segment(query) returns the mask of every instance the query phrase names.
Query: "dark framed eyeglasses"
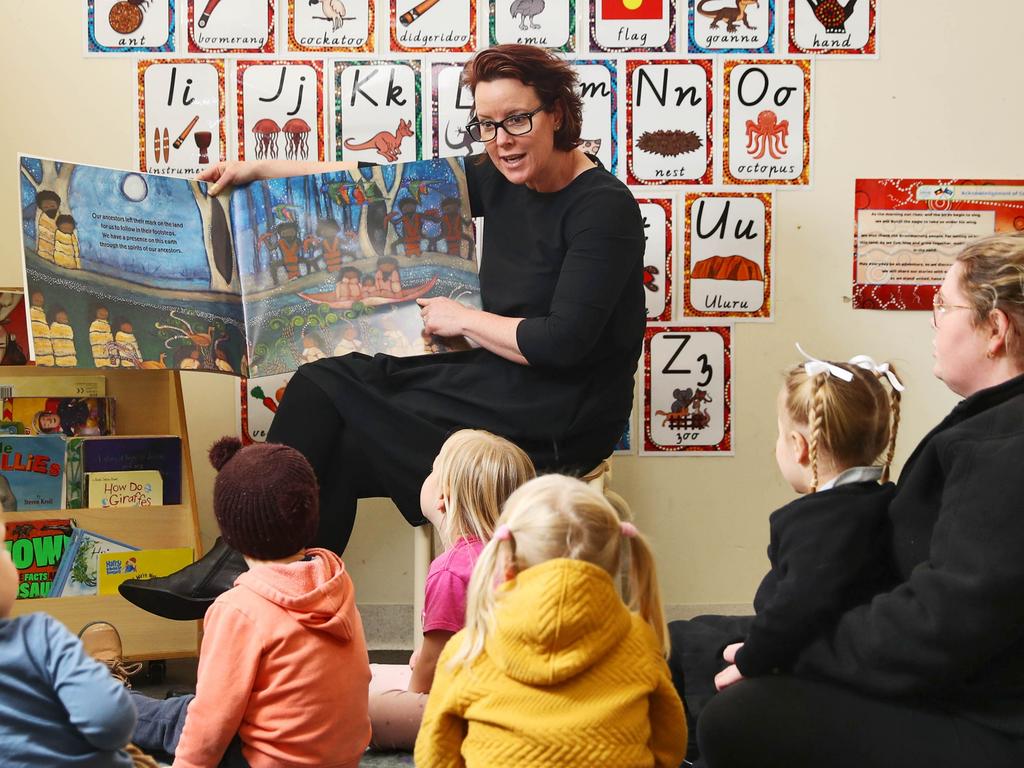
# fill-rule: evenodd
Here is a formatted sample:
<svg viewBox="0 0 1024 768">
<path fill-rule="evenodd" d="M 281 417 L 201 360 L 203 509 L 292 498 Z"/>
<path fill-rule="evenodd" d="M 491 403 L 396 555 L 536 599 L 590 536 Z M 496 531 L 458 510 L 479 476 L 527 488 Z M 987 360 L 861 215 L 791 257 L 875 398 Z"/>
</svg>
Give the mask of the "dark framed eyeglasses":
<svg viewBox="0 0 1024 768">
<path fill-rule="evenodd" d="M 528 134 L 533 129 L 532 121 L 534 116 L 545 108 L 543 104 L 531 112 L 511 114 L 499 121 L 485 120 L 472 120 L 464 127 L 474 141 L 487 143 L 495 139 L 499 128 L 503 128 L 507 134 L 516 136 Z"/>
</svg>

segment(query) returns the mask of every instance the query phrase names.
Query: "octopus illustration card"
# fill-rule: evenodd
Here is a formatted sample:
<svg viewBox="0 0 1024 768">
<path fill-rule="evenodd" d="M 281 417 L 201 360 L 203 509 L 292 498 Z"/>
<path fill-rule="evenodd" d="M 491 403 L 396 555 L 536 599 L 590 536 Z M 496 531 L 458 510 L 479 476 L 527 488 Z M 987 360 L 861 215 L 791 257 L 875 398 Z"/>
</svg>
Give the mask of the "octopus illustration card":
<svg viewBox="0 0 1024 768">
<path fill-rule="evenodd" d="M 676 50 L 676 3 L 672 0 L 589 0 L 589 20 L 590 51 L 615 53 L 626 52 L 670 52 Z"/>
<path fill-rule="evenodd" d="M 348 53 L 372 52 L 375 48 L 375 9 L 373 0 L 288 0 L 287 46 L 289 51 L 298 52 Z"/>
<path fill-rule="evenodd" d="M 626 135 L 627 157 L 627 183 L 654 185 L 711 184 L 713 180 L 713 63 L 711 59 L 691 59 L 687 60 L 626 60 L 627 98 Z"/>
<path fill-rule="evenodd" d="M 667 323 L 673 320 L 673 284 L 672 279 L 674 259 L 673 210 L 675 199 L 671 196 L 637 198 L 642 213 L 646 245 L 645 250 L 643 284 L 645 289 L 645 304 L 648 322 Z"/>
<path fill-rule="evenodd" d="M 640 455 L 693 454 L 732 455 L 731 395 L 732 385 L 731 326 L 682 327 L 668 326 L 649 326 L 645 332 L 644 353 L 644 381 L 642 393 L 643 433 L 639 448 Z"/>
<path fill-rule="evenodd" d="M 390 0 L 390 50 L 396 52 L 469 52 L 475 50 L 477 38 L 477 0 Z"/>
<path fill-rule="evenodd" d="M 187 36 L 189 53 L 271 54 L 275 52 L 275 32 L 276 0 L 183 0 L 187 7 Z"/>
<path fill-rule="evenodd" d="M 692 193 L 686 195 L 685 207 L 686 235 L 683 269 L 683 317 L 726 318 L 734 320 L 771 320 L 773 311 L 772 290 L 773 239 L 772 234 L 773 193 Z"/>
<path fill-rule="evenodd" d="M 821 55 L 851 55 L 865 57 L 877 57 L 876 22 L 876 0 L 790 0 L 788 29 L 789 53 L 799 53 Z"/>
<path fill-rule="evenodd" d="M 238 155 L 240 160 L 261 159 L 324 160 L 325 155 L 325 136 L 323 124 L 323 64 L 319 61 L 239 61 L 236 66 L 237 86 Z"/>
<path fill-rule="evenodd" d="M 613 59 L 573 61 L 572 65 L 578 76 L 580 93 L 583 105 L 583 118 L 581 132 L 581 149 L 597 157 L 612 174 L 618 174 L 618 115 L 617 62 Z"/>
<path fill-rule="evenodd" d="M 576 0 L 490 0 L 490 16 L 489 29 L 491 45 L 513 43 L 528 44 L 564 52 L 576 51 Z"/>
<path fill-rule="evenodd" d="M 690 53 L 775 53 L 776 0 L 688 0 L 688 48 Z"/>
<path fill-rule="evenodd" d="M 461 84 L 464 61 L 435 61 L 431 63 L 432 125 L 432 152 L 435 157 L 467 156 L 484 152 L 484 144 L 474 141 L 464 129 L 473 112 L 473 97 L 469 90 Z"/>
<path fill-rule="evenodd" d="M 182 60 L 140 60 L 137 67 L 139 126 L 139 169 L 150 173 L 192 177 L 219 161 L 226 159 L 227 147 L 226 139 L 225 68 L 223 60 L 186 59 Z M 166 149 L 162 141 L 165 131 L 168 141 Z"/>
<path fill-rule="evenodd" d="M 812 150 L 812 64 L 810 59 L 790 59 L 786 60 L 727 60 L 723 67 L 723 182 L 732 185 L 810 185 Z"/>
<path fill-rule="evenodd" d="M 159 53 L 175 51 L 175 0 L 87 0 L 85 7 L 85 55 L 107 55 L 119 53 Z"/>
<path fill-rule="evenodd" d="M 334 81 L 335 127 L 335 159 L 364 161 L 374 163 L 390 163 L 411 161 L 422 157 L 420 61 L 416 60 L 389 60 L 376 62 L 362 61 L 335 61 Z"/>
</svg>

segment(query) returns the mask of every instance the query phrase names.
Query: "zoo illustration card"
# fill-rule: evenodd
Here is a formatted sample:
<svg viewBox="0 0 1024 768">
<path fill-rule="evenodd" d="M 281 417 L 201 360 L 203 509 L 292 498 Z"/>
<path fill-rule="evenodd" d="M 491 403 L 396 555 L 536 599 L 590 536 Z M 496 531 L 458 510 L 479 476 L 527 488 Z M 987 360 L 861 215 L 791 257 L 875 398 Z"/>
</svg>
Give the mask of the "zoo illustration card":
<svg viewBox="0 0 1024 768">
<path fill-rule="evenodd" d="M 686 240 L 683 269 L 683 315 L 687 317 L 771 320 L 773 311 L 772 296 L 773 231 L 772 226 L 773 197 L 771 193 L 693 193 L 686 195 L 685 210 Z"/>
<path fill-rule="evenodd" d="M 175 9 L 177 0 L 87 0 L 85 7 L 86 55 L 107 55 L 117 53 L 142 53 L 173 52 L 175 48 Z"/>
<path fill-rule="evenodd" d="M 490 9 L 489 26 L 491 45 L 514 43 L 533 45 L 563 52 L 570 52 L 576 50 L 576 0 L 493 0 L 489 0 Z"/>
<path fill-rule="evenodd" d="M 275 28 L 276 0 L 179 0 L 187 5 L 187 36 L 189 53 L 204 53 L 269 54 L 275 52 Z"/>
<path fill-rule="evenodd" d="M 688 0 L 688 48 L 690 53 L 774 53 L 776 0 Z"/>
<path fill-rule="evenodd" d="M 725 326 L 684 327 L 649 326 L 644 334 L 643 436 L 639 445 L 640 455 L 691 454 L 732 455 L 731 396 L 731 327 Z"/>
<path fill-rule="evenodd" d="M 672 0 L 589 0 L 589 17 L 590 51 L 595 52 L 667 52 L 676 50 L 676 3 Z"/>
<path fill-rule="evenodd" d="M 713 63 L 711 59 L 685 60 L 626 60 L 627 91 L 627 183 L 652 185 L 711 184 L 713 180 Z"/>
<path fill-rule="evenodd" d="M 876 25 L 876 0 L 790 0 L 789 15 L 789 53 L 802 53 L 820 55 L 856 55 L 870 57 L 877 56 Z"/>
<path fill-rule="evenodd" d="M 422 156 L 420 61 L 389 60 L 376 62 L 340 61 L 335 63 L 334 89 L 335 111 L 335 159 L 362 161 L 377 164 L 415 161 Z"/>
<path fill-rule="evenodd" d="M 572 65 L 579 78 L 579 87 L 583 108 L 580 149 L 598 157 L 604 167 L 614 175 L 618 174 L 617 62 L 613 59 L 573 61 Z"/>
<path fill-rule="evenodd" d="M 395 52 L 427 52 L 431 51 L 468 52 L 475 50 L 477 37 L 477 0 L 390 0 L 390 49 Z M 382 5 L 385 0 L 378 0 Z"/>
<path fill-rule="evenodd" d="M 227 149 L 226 135 L 225 72 L 223 60 L 193 60 L 141 60 L 138 64 L 139 156 L 140 170 L 152 173 L 191 177 L 196 176 L 210 165 L 226 159 Z"/>
<path fill-rule="evenodd" d="M 645 234 L 644 273 L 643 280 L 647 321 L 662 323 L 671 322 L 673 318 L 673 284 L 672 277 L 674 260 L 673 215 L 674 197 L 667 196 L 638 198 Z"/>
<path fill-rule="evenodd" d="M 812 146 L 811 124 L 812 68 L 810 59 L 726 61 L 723 68 L 724 107 L 723 120 L 723 184 L 734 185 L 810 185 Z"/>
<path fill-rule="evenodd" d="M 323 160 L 325 155 L 325 141 L 323 123 L 323 63 L 319 61 L 298 62 L 238 61 L 237 68 L 238 155 L 241 160 L 264 159 Z"/>
<path fill-rule="evenodd" d="M 288 26 L 288 50 L 292 52 L 354 53 L 371 52 L 375 49 L 375 11 L 374 0 L 287 0 Z"/>
<path fill-rule="evenodd" d="M 432 105 L 431 113 L 432 135 L 432 152 L 435 157 L 467 156 L 485 152 L 485 144 L 474 141 L 464 129 L 472 114 L 474 101 L 471 92 L 460 83 L 464 62 L 431 62 L 431 83 Z"/>
<path fill-rule="evenodd" d="M 971 240 L 995 234 L 1024 231 L 1024 180 L 942 179 L 857 179 L 855 190 L 855 228 L 853 305 L 855 309 L 931 310 L 933 297 L 958 252 Z"/>
</svg>

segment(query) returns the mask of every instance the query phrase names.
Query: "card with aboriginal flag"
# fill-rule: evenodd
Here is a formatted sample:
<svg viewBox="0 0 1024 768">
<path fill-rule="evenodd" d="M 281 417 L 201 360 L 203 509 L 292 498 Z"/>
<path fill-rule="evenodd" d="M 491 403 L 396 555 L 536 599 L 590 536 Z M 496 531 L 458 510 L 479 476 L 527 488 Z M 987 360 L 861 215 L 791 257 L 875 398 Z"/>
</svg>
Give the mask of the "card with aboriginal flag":
<svg viewBox="0 0 1024 768">
<path fill-rule="evenodd" d="M 676 51 L 676 13 L 674 0 L 590 0 L 590 48 L 591 52 L 662 51 Z"/>
</svg>

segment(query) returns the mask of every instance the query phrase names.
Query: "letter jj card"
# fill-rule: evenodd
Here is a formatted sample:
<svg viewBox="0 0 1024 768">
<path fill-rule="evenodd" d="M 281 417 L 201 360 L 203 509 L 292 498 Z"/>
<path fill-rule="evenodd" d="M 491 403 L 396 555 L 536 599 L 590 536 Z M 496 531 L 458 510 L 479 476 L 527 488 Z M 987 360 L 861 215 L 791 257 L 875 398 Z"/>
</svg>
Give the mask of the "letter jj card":
<svg viewBox="0 0 1024 768">
<path fill-rule="evenodd" d="M 323 125 L 323 64 L 319 61 L 296 62 L 258 61 L 239 61 L 236 67 L 237 85 L 238 155 L 241 160 L 258 159 L 323 160 L 325 143 Z"/>
<path fill-rule="evenodd" d="M 687 454 L 708 453 L 722 455 L 732 455 L 731 396 L 731 326 L 682 327 L 648 326 L 644 341 L 643 432 L 640 448 L 640 455 Z"/>
</svg>

